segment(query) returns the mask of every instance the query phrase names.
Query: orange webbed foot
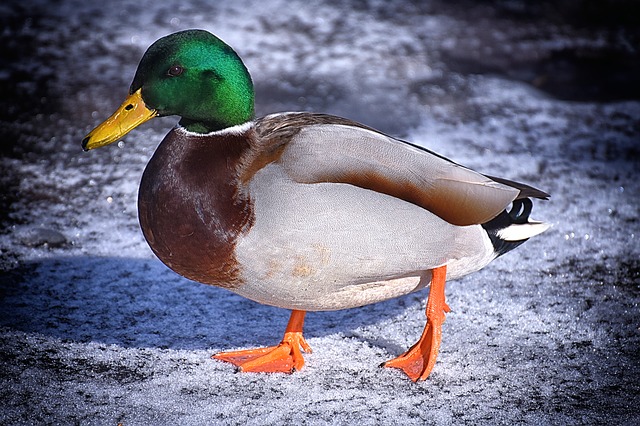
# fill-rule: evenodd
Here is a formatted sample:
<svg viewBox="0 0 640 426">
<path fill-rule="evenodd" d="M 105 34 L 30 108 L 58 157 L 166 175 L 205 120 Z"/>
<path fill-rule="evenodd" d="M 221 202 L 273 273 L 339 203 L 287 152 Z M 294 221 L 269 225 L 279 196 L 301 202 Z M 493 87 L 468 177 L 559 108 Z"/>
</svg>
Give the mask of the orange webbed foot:
<svg viewBox="0 0 640 426">
<path fill-rule="evenodd" d="M 424 380 L 428 377 L 434 366 L 437 358 L 441 341 L 441 331 L 442 325 L 445 319 L 445 314 L 451 311 L 445 300 L 445 293 L 444 293 L 446 274 L 446 265 L 433 270 L 429 296 L 426 311 L 427 321 L 423 332 L 418 342 L 407 351 L 398 357 L 386 362 L 381 365 L 385 367 L 400 369 L 406 373 L 412 381 Z"/>
<path fill-rule="evenodd" d="M 240 371 L 247 372 L 277 372 L 290 373 L 301 369 L 304 364 L 304 360 L 302 352 L 311 353 L 311 348 L 303 337 L 302 331 L 304 320 L 305 312 L 293 310 L 283 340 L 279 345 L 270 347 L 235 351 L 218 353 L 212 356 L 212 358 L 232 363 L 238 367 Z"/>
</svg>

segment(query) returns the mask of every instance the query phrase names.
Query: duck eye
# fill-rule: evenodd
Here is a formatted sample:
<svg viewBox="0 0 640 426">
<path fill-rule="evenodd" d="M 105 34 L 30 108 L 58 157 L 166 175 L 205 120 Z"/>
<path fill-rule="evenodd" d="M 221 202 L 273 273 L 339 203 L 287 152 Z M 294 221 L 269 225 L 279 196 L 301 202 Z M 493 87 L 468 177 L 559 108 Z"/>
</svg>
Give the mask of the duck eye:
<svg viewBox="0 0 640 426">
<path fill-rule="evenodd" d="M 181 75 L 184 71 L 184 68 L 178 65 L 173 65 L 175 66 L 170 67 L 168 71 L 167 70 L 167 75 L 174 77 Z"/>
</svg>

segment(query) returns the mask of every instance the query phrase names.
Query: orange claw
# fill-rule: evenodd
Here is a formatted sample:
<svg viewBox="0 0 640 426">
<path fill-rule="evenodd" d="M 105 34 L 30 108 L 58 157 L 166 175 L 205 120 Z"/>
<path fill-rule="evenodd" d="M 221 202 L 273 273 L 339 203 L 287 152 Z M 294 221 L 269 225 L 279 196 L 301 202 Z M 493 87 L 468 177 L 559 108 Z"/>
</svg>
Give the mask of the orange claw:
<svg viewBox="0 0 640 426">
<path fill-rule="evenodd" d="M 451 311 L 445 300 L 446 265 L 432 270 L 432 277 L 429 296 L 426 309 L 427 321 L 423 332 L 418 342 L 407 351 L 398 357 L 381 364 L 385 367 L 398 368 L 405 372 L 412 381 L 425 380 L 429 375 L 435 364 L 441 341 L 441 326 L 445 319 L 445 314 Z"/>
<path fill-rule="evenodd" d="M 307 343 L 302 334 L 304 319 L 306 312 L 302 311 L 293 310 L 282 341 L 278 346 L 218 353 L 212 356 L 212 358 L 228 362 L 238 366 L 240 371 L 247 372 L 276 372 L 291 373 L 302 368 L 304 364 L 304 360 L 300 348 L 307 353 L 312 353 L 311 347 Z"/>
</svg>

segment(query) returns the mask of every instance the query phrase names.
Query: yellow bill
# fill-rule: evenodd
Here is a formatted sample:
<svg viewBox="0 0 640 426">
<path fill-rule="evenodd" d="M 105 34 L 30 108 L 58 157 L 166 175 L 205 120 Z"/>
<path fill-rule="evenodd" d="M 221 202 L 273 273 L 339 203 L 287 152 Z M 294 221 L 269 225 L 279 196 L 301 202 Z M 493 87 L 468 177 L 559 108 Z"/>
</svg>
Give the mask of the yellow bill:
<svg viewBox="0 0 640 426">
<path fill-rule="evenodd" d="M 152 110 L 147 108 L 141 96 L 141 89 L 128 96 L 123 103 L 110 117 L 88 134 L 82 142 L 82 146 L 85 151 L 107 145 L 120 139 L 133 129 L 158 115 L 157 110 Z"/>
</svg>

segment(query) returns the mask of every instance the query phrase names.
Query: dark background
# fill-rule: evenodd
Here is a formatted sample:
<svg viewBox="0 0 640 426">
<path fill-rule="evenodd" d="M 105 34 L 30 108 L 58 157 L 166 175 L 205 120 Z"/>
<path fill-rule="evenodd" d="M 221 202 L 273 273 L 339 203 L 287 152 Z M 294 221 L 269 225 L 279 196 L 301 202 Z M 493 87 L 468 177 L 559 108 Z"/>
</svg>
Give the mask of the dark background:
<svg viewBox="0 0 640 426">
<path fill-rule="evenodd" d="M 12 1 L 0 6 L 0 304 L 0 420 L 7 424 L 45 423 L 130 424 L 292 423 L 511 424 L 639 424 L 640 384 L 640 227 L 638 223 L 640 191 L 640 9 L 636 1 L 405 1 L 241 2 L 227 6 L 205 1 L 89 3 L 70 1 Z M 287 313 L 176 277 L 151 256 L 137 229 L 135 202 L 137 184 L 148 157 L 175 120 L 162 118 L 131 134 L 123 145 L 85 154 L 79 148 L 83 136 L 122 102 L 140 57 L 150 42 L 167 33 L 191 27 L 207 28 L 232 44 L 245 60 L 255 80 L 258 115 L 283 110 L 311 110 L 339 114 L 424 145 L 480 171 L 531 183 L 553 194 L 550 202 L 537 204 L 534 217 L 553 223 L 553 228 L 477 274 L 447 286 L 452 311 L 445 325 L 442 353 L 431 378 L 418 386 L 376 366 L 410 345 L 422 328 L 424 293 L 358 309 L 308 315 L 307 336 L 315 350 L 302 372 L 292 376 L 238 375 L 230 367 L 207 359 L 216 350 L 275 343 L 286 322 Z"/>
</svg>

